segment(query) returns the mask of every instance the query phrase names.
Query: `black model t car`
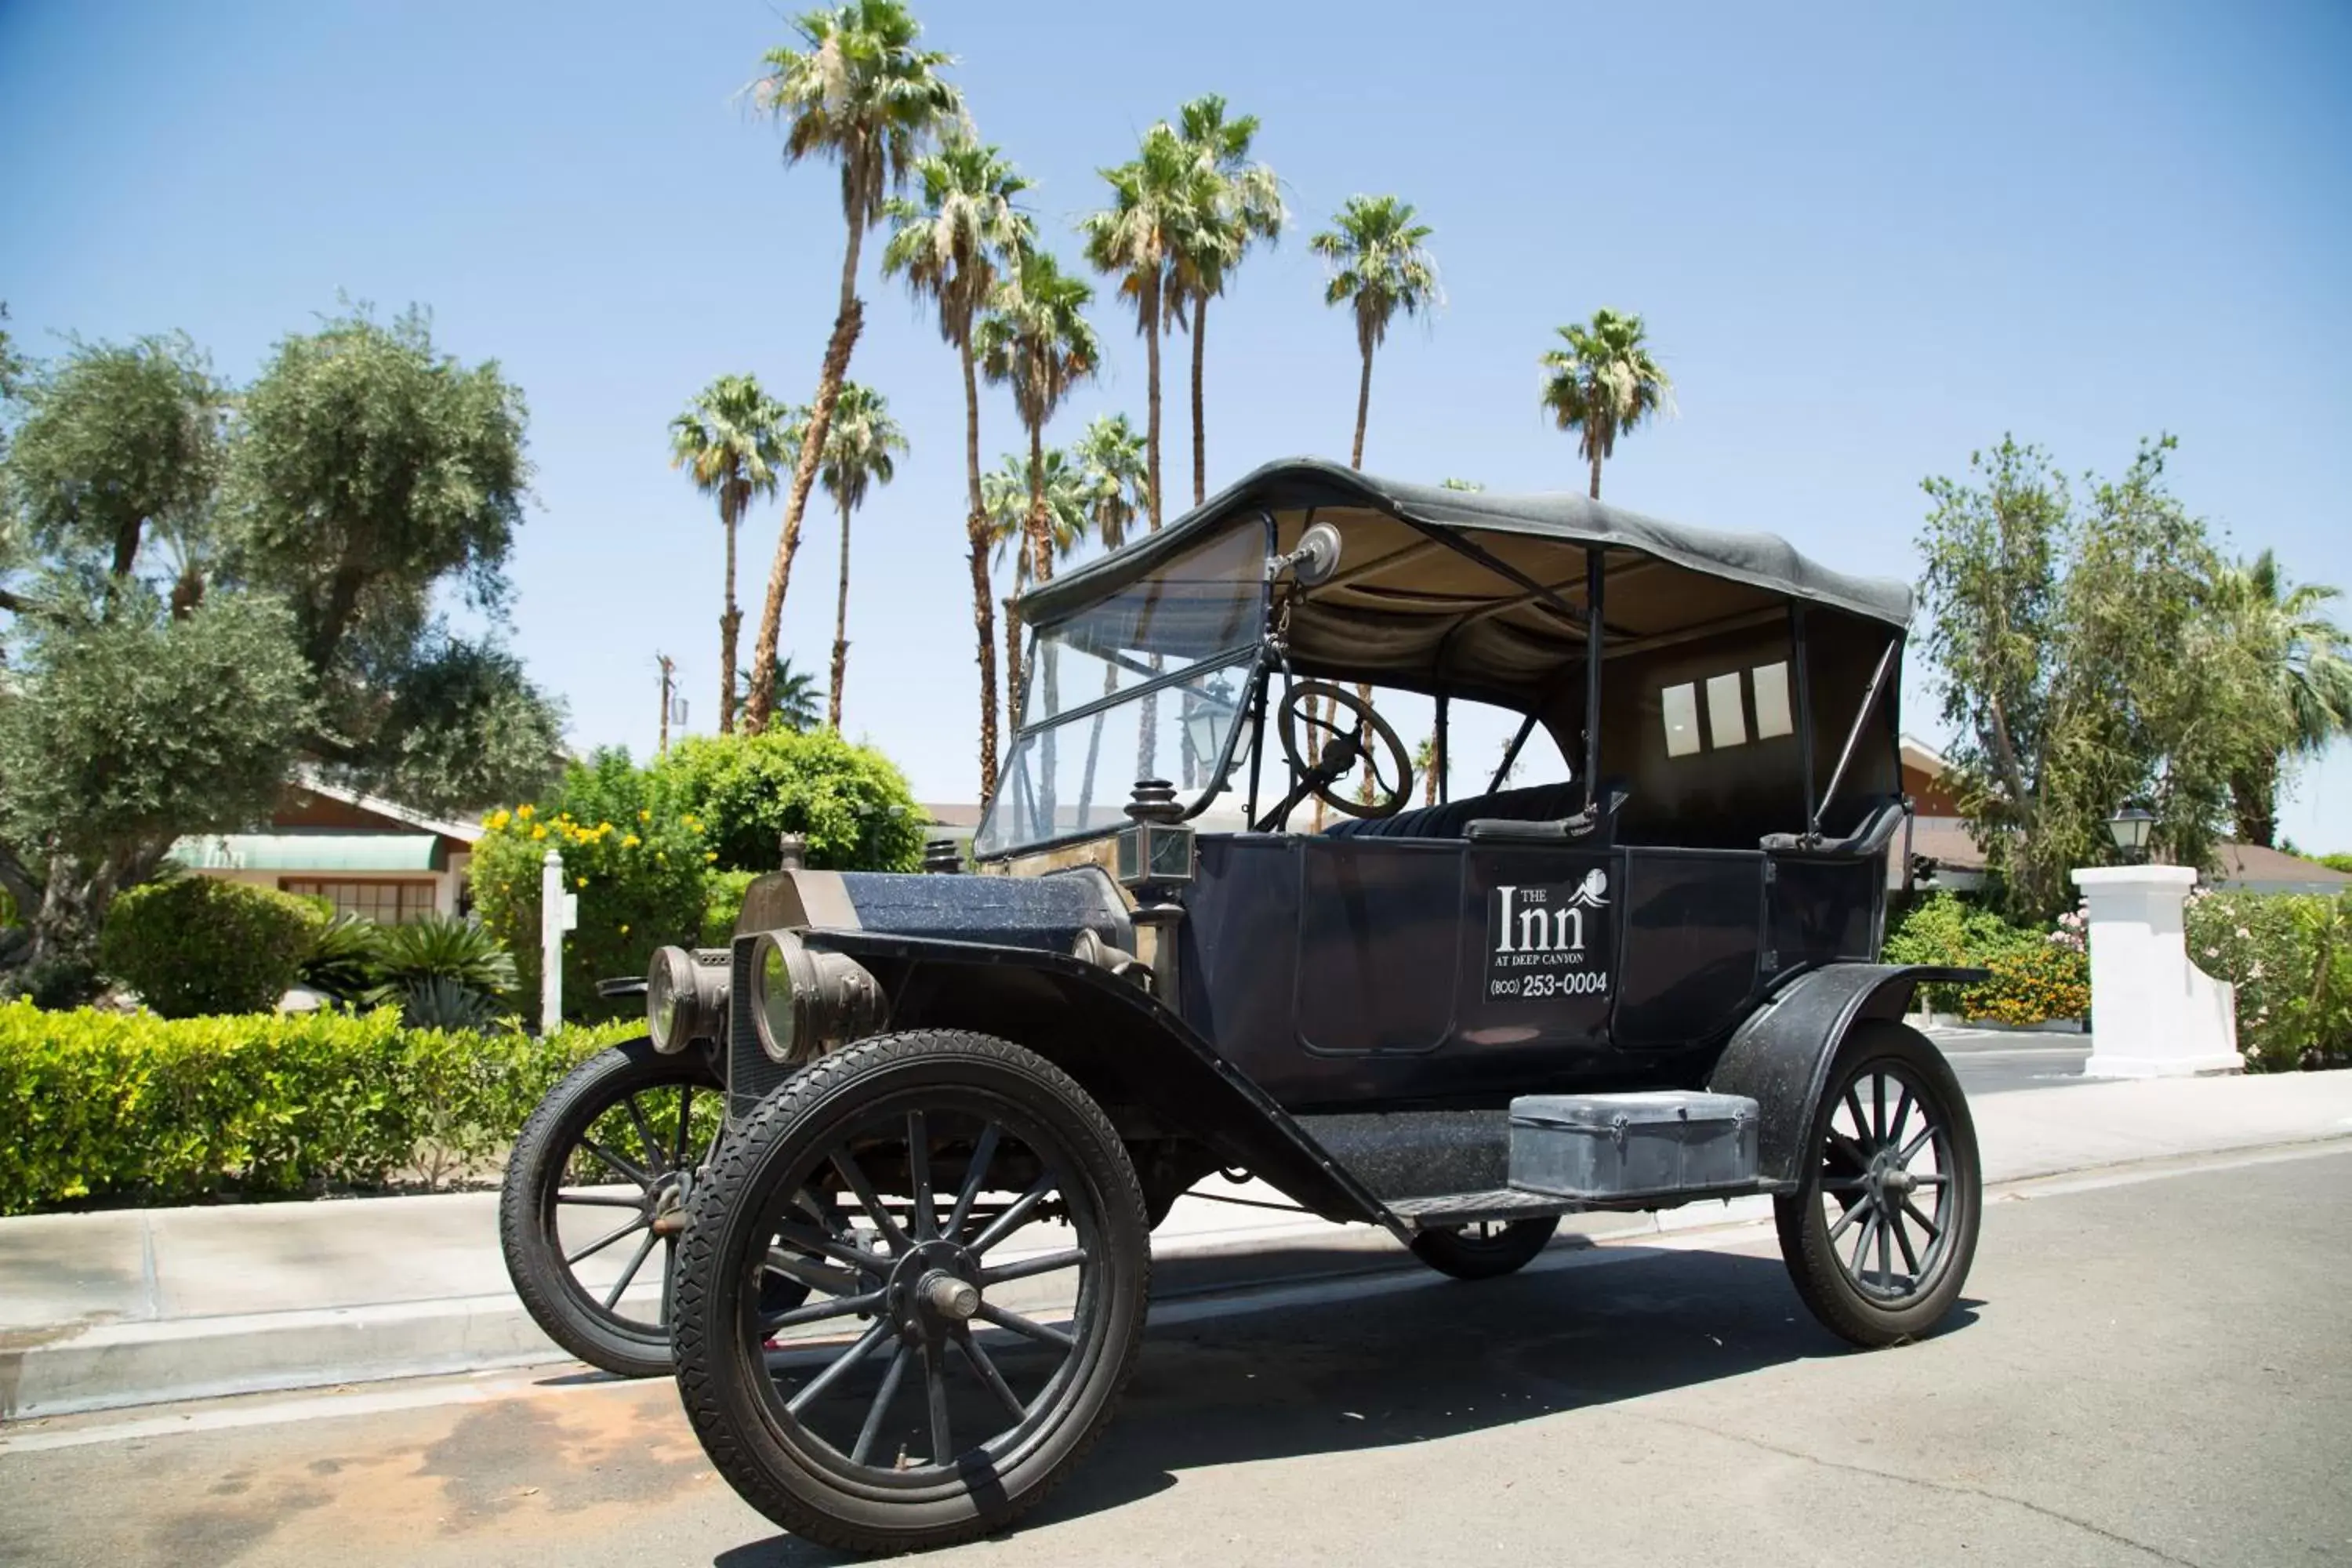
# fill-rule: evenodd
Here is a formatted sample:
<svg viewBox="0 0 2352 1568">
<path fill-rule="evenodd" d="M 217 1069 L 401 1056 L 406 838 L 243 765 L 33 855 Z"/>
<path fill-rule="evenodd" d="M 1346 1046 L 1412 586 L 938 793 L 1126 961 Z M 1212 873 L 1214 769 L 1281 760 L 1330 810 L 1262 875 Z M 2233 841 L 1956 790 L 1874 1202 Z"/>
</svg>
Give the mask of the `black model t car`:
<svg viewBox="0 0 2352 1568">
<path fill-rule="evenodd" d="M 648 981 L 649 1039 L 590 1063 L 543 1106 L 517 1152 L 503 1217 L 519 1287 L 553 1334 L 600 1365 L 676 1372 L 689 1417 L 719 1472 L 770 1518 L 816 1541 L 863 1551 L 938 1544 L 1003 1525 L 1074 1467 L 1107 1420 L 1137 1353 L 1147 1310 L 1150 1229 L 1203 1176 L 1248 1171 L 1319 1216 L 1383 1226 L 1434 1268 L 1475 1279 L 1528 1262 L 1565 1214 L 1769 1193 L 1797 1291 L 1830 1330 L 1869 1347 L 1917 1336 L 1945 1316 L 1964 1283 L 1979 1221 L 1979 1157 L 1965 1100 L 1939 1053 L 1901 1021 L 1916 984 L 1969 974 L 1876 963 L 1898 833 L 1897 685 L 1909 591 L 1823 569 L 1776 539 L 1672 526 L 1572 496 L 1507 498 L 1383 481 L 1317 461 L 1269 465 L 1162 531 L 1030 593 L 1020 607 L 1033 633 L 1022 721 L 963 875 L 776 872 L 749 890 L 730 951 L 662 952 Z M 1444 798 L 1449 729 L 1470 705 L 1512 716 L 1517 736 L 1486 792 Z M 1438 783 L 1423 789 L 1382 704 L 1428 714 Z M 1541 731 L 1563 776 L 1504 788 L 1515 757 Z M 667 1243 L 658 1283 L 582 1270 Z M 566 1230 L 579 1204 L 610 1230 Z"/>
</svg>

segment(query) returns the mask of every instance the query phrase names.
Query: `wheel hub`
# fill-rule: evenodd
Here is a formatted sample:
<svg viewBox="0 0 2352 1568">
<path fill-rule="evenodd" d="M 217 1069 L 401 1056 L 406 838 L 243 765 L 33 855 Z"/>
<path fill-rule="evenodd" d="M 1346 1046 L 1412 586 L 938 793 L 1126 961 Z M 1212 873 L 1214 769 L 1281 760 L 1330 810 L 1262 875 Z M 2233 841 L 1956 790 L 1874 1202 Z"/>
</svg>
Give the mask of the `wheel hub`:
<svg viewBox="0 0 2352 1568">
<path fill-rule="evenodd" d="M 664 1174 L 647 1193 L 645 1200 L 647 1223 L 656 1235 L 667 1237 L 682 1234 L 687 1227 L 688 1211 L 691 1198 L 691 1173 L 682 1169 Z"/>
<path fill-rule="evenodd" d="M 887 1288 L 891 1313 L 908 1340 L 936 1341 L 954 1331 L 978 1313 L 983 1304 L 979 1261 L 966 1247 L 943 1238 L 919 1243 L 896 1260 L 891 1268 Z"/>
</svg>

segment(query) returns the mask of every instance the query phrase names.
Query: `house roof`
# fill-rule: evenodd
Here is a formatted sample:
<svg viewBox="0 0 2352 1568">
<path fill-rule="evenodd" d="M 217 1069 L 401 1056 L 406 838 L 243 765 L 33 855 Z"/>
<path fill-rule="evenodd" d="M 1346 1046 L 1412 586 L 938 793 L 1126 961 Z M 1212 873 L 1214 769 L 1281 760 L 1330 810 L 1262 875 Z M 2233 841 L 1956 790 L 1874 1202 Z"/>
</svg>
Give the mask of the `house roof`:
<svg viewBox="0 0 2352 1568">
<path fill-rule="evenodd" d="M 2210 879 L 2212 886 L 2258 892 L 2289 892 L 2331 894 L 2352 891 L 2352 876 L 2271 847 L 2225 841 L 2217 847 L 2218 868 Z M 1985 868 L 1986 857 L 1958 818 L 1917 817 L 1912 826 L 1911 854 L 1927 858 L 1955 872 L 1979 872 Z"/>
<path fill-rule="evenodd" d="M 446 868 L 443 837 L 431 833 L 348 833 L 320 831 L 291 831 L 276 833 L 194 835 L 176 840 L 170 858 L 192 870 L 237 870 L 285 872 L 431 872 Z"/>
<path fill-rule="evenodd" d="M 297 771 L 296 781 L 300 787 L 311 793 L 404 825 L 459 841 L 469 846 L 478 843 L 486 832 L 479 823 L 467 823 L 424 814 L 392 801 L 331 783 L 314 767 L 305 765 Z"/>
</svg>

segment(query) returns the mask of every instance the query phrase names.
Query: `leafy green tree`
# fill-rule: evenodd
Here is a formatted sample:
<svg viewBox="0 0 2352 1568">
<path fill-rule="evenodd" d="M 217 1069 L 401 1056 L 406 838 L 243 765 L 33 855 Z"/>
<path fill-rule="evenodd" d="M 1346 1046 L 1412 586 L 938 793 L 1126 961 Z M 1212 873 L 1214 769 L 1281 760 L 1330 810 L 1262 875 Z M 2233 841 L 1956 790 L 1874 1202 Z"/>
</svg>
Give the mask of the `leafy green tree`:
<svg viewBox="0 0 2352 1568">
<path fill-rule="evenodd" d="M 979 395 L 973 334 L 980 314 L 1006 267 L 1034 242 L 1034 225 L 1013 204 L 1029 184 L 996 148 L 960 136 L 915 165 L 919 199 L 895 199 L 885 208 L 894 226 L 882 261 L 886 274 L 904 276 L 917 297 L 933 301 L 941 335 L 958 351 L 965 403 L 965 458 L 968 496 L 967 546 L 981 684 L 980 756 L 982 798 L 994 792 L 997 765 L 997 700 L 992 595 L 989 569 L 990 532 L 982 489 Z"/>
<path fill-rule="evenodd" d="M 2269 846 L 2276 836 L 2276 795 L 2283 766 L 2315 753 L 2352 730 L 2352 639 L 2326 611 L 2341 593 L 2328 584 L 2292 583 L 2269 550 L 2250 561 L 2218 563 L 2207 589 L 2208 602 L 2233 641 L 2264 673 L 2278 729 L 2277 750 L 2254 755 L 2244 771 L 2230 781 L 2232 813 L 2240 842 Z"/>
<path fill-rule="evenodd" d="M 1575 324 L 1557 329 L 1568 347 L 1547 352 L 1539 360 L 1545 374 L 1538 399 L 1561 430 L 1578 429 L 1580 451 L 1590 463 L 1590 497 L 1599 500 L 1602 465 L 1621 435 L 1630 434 L 1649 418 L 1673 413 L 1672 382 L 1648 351 L 1642 317 L 1602 309 L 1587 324 Z"/>
<path fill-rule="evenodd" d="M 1268 164 L 1252 161 L 1251 151 L 1260 123 L 1255 115 L 1226 119 L 1226 100 L 1211 93 L 1186 102 L 1180 108 L 1177 130 L 1205 172 L 1207 207 L 1180 232 L 1172 261 L 1173 303 L 1180 316 L 1189 309 L 1191 345 L 1191 404 L 1193 503 L 1197 506 L 1205 499 L 1204 354 L 1206 310 L 1255 241 L 1276 242 L 1287 216 L 1276 175 Z"/>
<path fill-rule="evenodd" d="M 786 455 L 782 434 L 791 411 L 767 395 L 753 375 L 742 374 L 717 377 L 671 423 L 672 467 L 686 469 L 699 491 L 716 500 L 725 535 L 725 561 L 720 633 L 721 691 L 719 732 L 732 733 L 736 717 L 738 639 L 740 617 L 736 597 L 738 530 L 752 500 L 775 494 Z"/>
<path fill-rule="evenodd" d="M 307 670 L 295 647 L 290 617 L 281 604 L 262 595 L 215 595 L 175 616 L 149 585 L 130 580 L 109 596 L 85 595 L 62 574 L 43 581 L 39 613 L 19 616 L 8 643 L 9 680 L 0 684 L 0 882 L 26 920 L 31 944 L 16 965 L 88 976 L 97 933 L 113 896 L 152 877 L 176 837 L 188 833 L 242 829 L 276 797 L 314 712 Z M 67 980 L 59 994 L 69 997 L 84 982 Z"/>
<path fill-rule="evenodd" d="M 2008 441 L 1971 458 L 1971 483 L 1935 477 L 1925 483 L 1933 505 L 1920 543 L 1927 564 L 1921 585 L 1925 643 L 1946 718 L 1958 735 L 1951 750 L 1963 812 L 2000 882 L 2001 903 L 2016 918 L 2045 920 L 2073 903 L 2067 871 L 2113 858 L 2105 819 L 2126 802 L 2145 802 L 2156 816 L 2151 843 L 2159 858 L 2191 866 L 2210 865 L 2229 800 L 2229 781 L 2261 752 L 2272 730 L 2261 669 L 2203 603 L 2214 560 L 2203 529 L 2164 488 L 2166 439 L 2145 446 L 2120 480 L 2090 480 L 2083 501 L 2039 449 Z"/>
<path fill-rule="evenodd" d="M 1484 482 L 1462 478 L 1449 477 L 1441 480 L 1441 488 L 1450 490 L 1469 493 L 1482 492 L 1486 488 Z"/>
<path fill-rule="evenodd" d="M 920 861 L 925 817 L 901 772 L 880 752 L 847 742 L 831 728 L 796 734 L 772 729 L 756 736 L 688 737 L 656 764 L 650 775 L 662 809 L 699 830 L 715 869 L 768 871 L 778 866 L 780 835 L 795 832 L 808 838 L 808 865 L 819 868 L 911 871 Z"/>
<path fill-rule="evenodd" d="M 790 656 L 784 656 L 771 668 L 770 685 L 773 703 L 772 725 L 796 732 L 803 732 L 817 727 L 823 718 L 813 674 L 794 668 Z M 748 670 L 739 676 L 746 689 L 753 683 Z"/>
<path fill-rule="evenodd" d="M 1013 603 L 1032 580 L 1032 553 L 1028 547 L 1029 525 L 1035 501 L 1043 496 L 1049 547 L 1055 560 L 1066 560 L 1083 544 L 1089 524 L 1089 496 L 1086 476 L 1062 448 L 1045 447 L 1034 461 L 1005 453 L 1000 468 L 983 475 L 982 490 L 995 564 L 1003 565 L 1009 556 L 1013 570 L 1012 588 L 1005 604 L 1008 729 L 1018 729 L 1024 679 Z"/>
<path fill-rule="evenodd" d="M 1157 532 L 1162 522 L 1161 437 L 1161 333 L 1171 321 L 1172 265 L 1181 246 L 1216 209 L 1216 174 L 1174 128 L 1162 121 L 1146 130 L 1136 159 L 1099 172 L 1111 188 L 1112 205 L 1080 220 L 1087 260 L 1097 270 L 1118 279 L 1118 291 L 1134 309 L 1138 331 L 1146 341 L 1148 400 L 1146 437 L 1150 531 Z"/>
<path fill-rule="evenodd" d="M 1435 263 L 1425 245 L 1433 230 L 1414 221 L 1415 207 L 1391 195 L 1349 197 L 1334 218 L 1333 226 L 1310 237 L 1309 249 L 1325 259 L 1330 272 L 1325 303 L 1351 306 L 1362 363 L 1350 466 L 1361 469 L 1373 358 L 1396 314 L 1421 317 L 1443 305 Z"/>
<path fill-rule="evenodd" d="M 842 521 L 836 610 L 836 636 L 834 643 L 826 723 L 840 730 L 847 649 L 846 614 L 849 593 L 850 538 L 853 513 L 864 503 L 871 484 L 888 484 L 894 479 L 896 458 L 908 450 L 907 439 L 882 395 L 855 382 L 844 385 L 820 469 L 822 483 L 838 508 Z"/>
<path fill-rule="evenodd" d="M 941 139 L 968 129 L 961 95 L 942 75 L 952 57 L 917 47 L 921 27 L 900 0 L 848 0 L 845 5 L 803 14 L 793 23 L 802 45 L 770 50 L 754 95 L 783 124 L 787 163 L 819 156 L 838 165 L 846 236 L 837 312 L 807 420 L 806 443 L 794 468 L 753 656 L 753 668 L 767 668 L 776 657 L 782 614 L 804 513 L 863 320 L 856 286 L 864 237 L 884 216 L 887 196 L 904 186 L 920 155 Z M 771 692 L 755 687 L 745 714 L 745 726 L 756 733 L 771 718 Z"/>
<path fill-rule="evenodd" d="M 178 576 L 200 593 L 199 552 L 221 466 L 229 395 L 193 342 L 181 333 L 121 344 L 76 344 L 63 363 L 35 377 L 20 393 L 26 409 L 9 458 L 12 487 L 33 547 L 58 556 L 95 555 L 116 580 L 132 574 L 144 541 L 159 531 L 172 540 L 183 561 Z"/>
<path fill-rule="evenodd" d="M 469 367 L 436 350 L 424 312 L 413 309 L 387 326 L 361 310 L 283 340 L 242 400 L 241 427 L 226 469 L 223 581 L 278 595 L 292 606 L 298 644 L 312 673 L 322 713 L 309 746 L 333 773 L 423 809 L 460 810 L 537 789 L 550 774 L 561 741 L 561 710 L 523 679 L 520 665 L 492 642 L 457 637 L 436 612 L 436 598 L 452 586 L 497 624 L 509 593 L 504 573 L 529 484 L 523 397 L 491 362 Z"/>
</svg>

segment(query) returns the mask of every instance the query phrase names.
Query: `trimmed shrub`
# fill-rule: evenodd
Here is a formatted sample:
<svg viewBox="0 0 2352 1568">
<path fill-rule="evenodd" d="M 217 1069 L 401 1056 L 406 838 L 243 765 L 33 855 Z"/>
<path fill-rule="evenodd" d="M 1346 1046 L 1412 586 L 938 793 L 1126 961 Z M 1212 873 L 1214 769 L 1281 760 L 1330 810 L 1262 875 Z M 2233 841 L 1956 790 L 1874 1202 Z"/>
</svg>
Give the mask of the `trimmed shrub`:
<svg viewBox="0 0 2352 1568">
<path fill-rule="evenodd" d="M 2185 910 L 2185 933 L 2189 959 L 2210 975 L 2235 986 L 2239 1043 L 2249 1070 L 2272 1071 L 2352 1066 L 2352 897 L 2198 890 L 2191 892 Z"/>
<path fill-rule="evenodd" d="M 199 876 L 183 876 L 134 888 L 112 900 L 101 935 L 98 959 L 102 969 L 138 993 L 146 1005 L 168 1018 L 257 1012 L 272 1008 L 298 978 L 303 960 L 312 947 L 318 917 L 313 904 L 271 889 Z"/>
<path fill-rule="evenodd" d="M 323 1184 L 374 1188 L 402 1177 L 435 1184 L 483 1166 L 501 1151 L 552 1082 L 584 1056 L 638 1031 L 629 1025 L 563 1032 L 542 1042 L 516 1032 L 404 1030 L 394 1010 L 166 1019 L 87 1010 L 53 1014 L 19 1001 L 0 1005 L 0 1215 L 98 1196 L 164 1204 L 219 1195 L 298 1193 Z"/>
<path fill-rule="evenodd" d="M 2057 942 L 2030 941 L 1990 954 L 1980 962 L 1992 972 L 1990 981 L 1963 990 L 1959 1007 L 1965 1016 L 2018 1026 L 2083 1017 L 2090 1009 L 2087 960 L 2082 952 Z"/>
<path fill-rule="evenodd" d="M 482 924 L 514 954 L 520 994 L 535 998 L 540 985 L 541 860 L 547 847 L 562 851 L 566 886 L 579 900 L 579 924 L 564 940 L 563 1014 L 572 1018 L 637 1016 L 643 1010 L 638 999 L 604 1000 L 593 994 L 598 979 L 644 973 L 656 946 L 693 942 L 704 925 L 706 871 L 712 856 L 698 822 L 657 800 L 649 774 L 633 766 L 625 751 L 604 750 L 569 768 L 557 792 L 544 802 L 491 813 L 468 873 Z"/>
<path fill-rule="evenodd" d="M 687 819 L 705 826 L 717 867 L 761 873 L 777 868 L 780 836 L 789 831 L 807 837 L 809 866 L 828 869 L 914 870 L 922 853 L 923 815 L 898 768 L 877 750 L 849 742 L 829 729 L 800 733 L 773 728 L 757 736 L 692 737 L 674 746 L 651 770 L 659 793 Z"/>
</svg>

